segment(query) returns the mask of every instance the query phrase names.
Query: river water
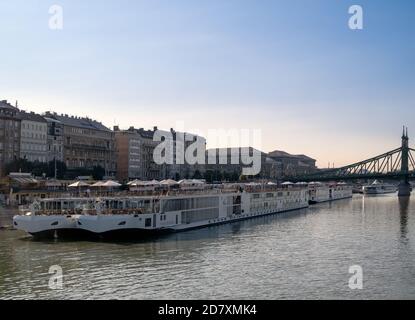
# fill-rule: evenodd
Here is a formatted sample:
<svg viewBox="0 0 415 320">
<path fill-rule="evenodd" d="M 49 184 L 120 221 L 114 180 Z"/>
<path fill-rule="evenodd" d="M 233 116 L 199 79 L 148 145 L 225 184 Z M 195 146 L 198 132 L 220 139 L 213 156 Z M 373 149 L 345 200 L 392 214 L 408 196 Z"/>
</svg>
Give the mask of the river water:
<svg viewBox="0 0 415 320">
<path fill-rule="evenodd" d="M 411 200 L 399 199 L 394 195 L 370 197 L 356 195 L 353 199 L 315 205 L 308 209 L 226 225 L 180 233 L 132 243 L 74 242 L 57 241 L 37 242 L 19 231 L 0 230 L 0 299 L 243 299 L 415 299 L 415 196 Z M 53 290 L 49 288 L 49 268 L 54 265 L 61 266 L 63 273 L 63 290 Z M 349 289 L 349 266 L 360 265 L 363 272 L 363 289 Z M 3 210 L 0 214 L 0 224 L 10 224 L 10 219 Z"/>
</svg>

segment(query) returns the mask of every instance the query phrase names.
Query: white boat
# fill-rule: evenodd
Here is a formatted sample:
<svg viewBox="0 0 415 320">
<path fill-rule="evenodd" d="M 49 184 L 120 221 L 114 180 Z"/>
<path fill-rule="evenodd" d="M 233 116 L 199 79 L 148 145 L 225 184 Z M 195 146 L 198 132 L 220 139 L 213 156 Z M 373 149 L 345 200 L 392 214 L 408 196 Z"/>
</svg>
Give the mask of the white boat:
<svg viewBox="0 0 415 320">
<path fill-rule="evenodd" d="M 365 186 L 361 187 L 364 194 L 382 194 L 395 193 L 397 190 L 397 186 L 390 184 L 380 182 L 376 179 L 372 184 Z"/>
<path fill-rule="evenodd" d="M 102 238 L 132 236 L 136 237 L 149 234 L 180 231 L 226 223 L 308 207 L 308 189 L 304 186 L 296 186 L 282 187 L 261 185 L 253 187 L 246 186 L 244 189 L 232 190 L 223 189 L 197 192 L 187 192 L 179 191 L 165 195 L 94 198 L 42 199 L 26 213 L 14 217 L 14 225 L 16 229 L 23 230 L 35 236 L 52 237 L 59 237 L 88 235 Z"/>
<path fill-rule="evenodd" d="M 337 200 L 351 198 L 353 195 L 353 190 L 352 186 L 348 185 L 345 183 L 334 183 L 326 184 L 319 182 L 313 182 L 309 184 L 309 200 L 310 204 L 313 204 Z"/>
</svg>

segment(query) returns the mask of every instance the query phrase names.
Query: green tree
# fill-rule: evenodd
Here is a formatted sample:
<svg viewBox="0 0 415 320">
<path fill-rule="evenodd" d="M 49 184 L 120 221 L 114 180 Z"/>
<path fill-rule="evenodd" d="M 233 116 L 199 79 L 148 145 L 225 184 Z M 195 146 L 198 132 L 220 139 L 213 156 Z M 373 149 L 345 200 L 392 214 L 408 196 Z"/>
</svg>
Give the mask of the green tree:
<svg viewBox="0 0 415 320">
<path fill-rule="evenodd" d="M 212 183 L 213 181 L 213 171 L 211 170 L 207 170 L 204 174 L 204 179 L 207 181 L 205 182 Z"/>
<path fill-rule="evenodd" d="M 202 179 L 202 176 L 199 170 L 196 170 L 193 176 L 193 179 Z"/>
<path fill-rule="evenodd" d="M 105 174 L 105 169 L 103 167 L 99 166 L 94 166 L 92 171 L 92 175 L 95 181 L 96 180 L 102 180 L 104 178 Z"/>
</svg>

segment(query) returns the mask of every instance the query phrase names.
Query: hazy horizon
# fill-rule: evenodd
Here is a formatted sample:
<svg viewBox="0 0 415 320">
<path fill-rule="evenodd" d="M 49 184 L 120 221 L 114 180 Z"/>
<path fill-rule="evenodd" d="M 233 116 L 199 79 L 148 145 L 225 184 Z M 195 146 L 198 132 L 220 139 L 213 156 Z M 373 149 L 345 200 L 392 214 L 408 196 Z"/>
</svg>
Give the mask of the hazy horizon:
<svg viewBox="0 0 415 320">
<path fill-rule="evenodd" d="M 263 134 L 260 149 L 264 151 L 282 150 L 295 154 L 305 154 L 318 160 L 318 167 L 327 167 L 328 162 L 340 166 L 359 161 L 399 147 L 402 125 L 409 126 L 409 138 L 415 138 L 415 44 L 415 3 L 406 1 L 291 1 L 214 0 L 210 1 L 102 1 L 58 0 L 53 3 L 45 0 L 31 1 L 0 1 L 0 34 L 3 44 L 0 56 L 2 75 L 0 79 L 0 99 L 6 99 L 13 104 L 18 100 L 20 108 L 41 113 L 47 111 L 89 117 L 102 122 L 107 126 L 168 129 L 183 121 L 186 131 L 198 133 L 213 129 L 261 129 Z M 364 12 L 364 29 L 356 31 L 348 29 L 348 8 L 354 4 L 362 5 Z M 64 30 L 48 29 L 49 7 L 53 4 L 61 5 L 64 10 Z M 217 147 L 207 141 L 209 148 Z"/>
</svg>

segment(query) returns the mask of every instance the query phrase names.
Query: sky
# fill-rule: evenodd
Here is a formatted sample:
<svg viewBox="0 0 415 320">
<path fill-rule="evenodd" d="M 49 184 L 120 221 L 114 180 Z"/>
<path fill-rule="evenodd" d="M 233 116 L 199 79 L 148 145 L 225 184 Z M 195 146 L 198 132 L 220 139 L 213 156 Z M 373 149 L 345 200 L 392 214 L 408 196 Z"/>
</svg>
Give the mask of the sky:
<svg viewBox="0 0 415 320">
<path fill-rule="evenodd" d="M 0 0 L 0 98 L 19 103 L 20 108 L 41 113 L 48 110 L 97 119 L 109 127 L 178 128 L 206 135 L 208 131 L 218 129 L 261 130 L 261 143 L 252 141 L 252 145 L 264 151 L 282 150 L 297 154 L 306 154 L 316 159 L 320 167 L 344 165 L 362 160 L 399 147 L 402 124 L 408 126 L 410 138 L 415 138 L 415 1 L 405 0 L 146 0 L 97 1 L 93 0 Z M 363 8 L 363 30 L 349 29 L 349 7 L 356 4 Z M 63 30 L 51 30 L 49 9 L 53 4 L 63 7 Z M 208 140 L 208 147 L 217 147 L 226 144 Z"/>
</svg>

